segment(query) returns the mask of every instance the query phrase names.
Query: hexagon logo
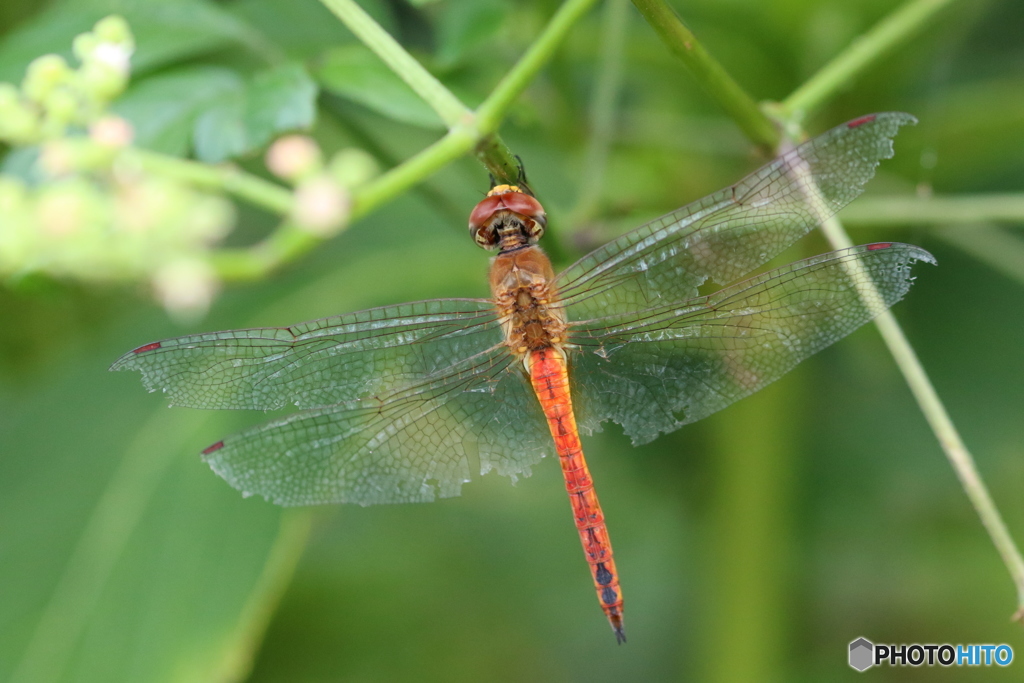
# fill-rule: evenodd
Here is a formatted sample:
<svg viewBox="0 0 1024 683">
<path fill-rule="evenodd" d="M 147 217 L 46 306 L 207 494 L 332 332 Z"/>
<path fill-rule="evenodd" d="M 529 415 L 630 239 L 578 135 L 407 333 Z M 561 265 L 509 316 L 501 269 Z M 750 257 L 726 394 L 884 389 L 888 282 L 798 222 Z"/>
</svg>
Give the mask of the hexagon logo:
<svg viewBox="0 0 1024 683">
<path fill-rule="evenodd" d="M 873 666 L 873 643 L 861 637 L 849 643 L 849 665 L 856 670 L 862 672 Z"/>
</svg>

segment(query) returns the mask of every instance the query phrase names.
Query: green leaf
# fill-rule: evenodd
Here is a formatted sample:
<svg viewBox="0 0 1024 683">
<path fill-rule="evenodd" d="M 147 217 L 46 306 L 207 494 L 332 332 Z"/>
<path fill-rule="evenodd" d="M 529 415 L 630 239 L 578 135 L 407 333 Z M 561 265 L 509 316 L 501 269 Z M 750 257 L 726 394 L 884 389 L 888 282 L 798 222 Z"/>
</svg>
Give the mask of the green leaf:
<svg viewBox="0 0 1024 683">
<path fill-rule="evenodd" d="M 0 428 L 4 444 L 0 467 L 0 591 L 0 680 L 16 683 L 54 683 L 60 681 L 120 683 L 236 680 L 245 674 L 269 614 L 292 571 L 303 544 L 307 520 L 255 500 L 244 500 L 212 475 L 196 453 L 202 444 L 238 424 L 221 415 L 191 411 L 167 411 L 159 397 L 139 397 L 137 381 L 109 374 L 100 359 L 115 357 L 131 339 L 149 338 L 160 325 L 140 326 L 137 315 L 132 334 L 111 334 L 104 344 L 63 341 L 76 349 L 29 387 L 0 389 Z"/>
<path fill-rule="evenodd" d="M 502 28 L 510 7 L 501 0 L 449 0 L 443 4 L 437 20 L 438 38 L 439 45 L 436 56 L 438 66 L 449 68 L 465 60 L 473 49 L 492 41 Z"/>
<path fill-rule="evenodd" d="M 141 74 L 201 54 L 233 44 L 245 44 L 256 50 L 265 51 L 266 47 L 257 33 L 242 21 L 207 0 L 96 0 L 74 4 L 60 3 L 52 6 L 5 37 L 0 45 L 0 81 L 20 82 L 28 63 L 44 53 L 58 53 L 72 61 L 71 44 L 75 35 L 91 30 L 96 21 L 112 13 L 119 13 L 127 19 L 136 39 L 137 50 L 132 59 L 133 74 Z"/>
<path fill-rule="evenodd" d="M 219 98 L 214 105 L 197 118 L 194 133 L 194 146 L 197 159 L 207 162 L 217 162 L 255 151 L 269 142 L 273 137 L 282 132 L 311 126 L 315 118 L 316 85 L 300 64 L 290 63 L 257 74 L 233 92 Z"/>
<path fill-rule="evenodd" d="M 443 123 L 434 111 L 416 95 L 414 91 L 362 44 L 353 44 L 335 48 L 329 52 L 315 69 L 314 74 L 323 88 L 332 93 L 362 105 L 388 118 L 416 126 L 433 129 L 442 127 Z"/>
<path fill-rule="evenodd" d="M 235 72 L 224 67 L 198 66 L 173 70 L 147 78 L 133 85 L 128 92 L 114 104 L 113 111 L 131 122 L 134 128 L 136 144 L 149 149 L 179 156 L 186 156 L 191 146 L 194 126 L 197 117 L 216 103 L 220 97 L 233 96 L 244 88 L 244 80 Z"/>
<path fill-rule="evenodd" d="M 227 10 L 264 35 L 272 37 L 275 43 L 287 56 L 297 59 L 309 59 L 317 56 L 329 48 L 355 40 L 346 27 L 318 0 L 291 0 L 284 2 L 277 0 L 241 0 L 227 5 Z M 396 27 L 388 6 L 380 0 L 359 0 L 360 6 L 393 35 Z"/>
</svg>

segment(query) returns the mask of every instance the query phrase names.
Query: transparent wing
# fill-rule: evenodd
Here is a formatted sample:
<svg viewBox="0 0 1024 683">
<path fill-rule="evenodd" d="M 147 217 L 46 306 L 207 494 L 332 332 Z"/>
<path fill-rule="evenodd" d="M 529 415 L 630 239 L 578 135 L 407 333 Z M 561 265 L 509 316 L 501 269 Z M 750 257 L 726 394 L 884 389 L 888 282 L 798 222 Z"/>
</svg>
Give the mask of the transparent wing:
<svg viewBox="0 0 1024 683">
<path fill-rule="evenodd" d="M 369 504 L 429 501 L 457 495 L 473 473 L 493 470 L 513 478 L 529 475 L 531 466 L 553 450 L 541 409 L 525 377 L 523 366 L 502 345 L 453 365 L 448 371 L 378 399 L 367 399 L 307 410 L 243 431 L 205 450 L 206 456 L 213 469 L 235 487 L 247 493 L 257 493 L 278 504 L 291 506 L 343 502 Z"/>
<path fill-rule="evenodd" d="M 446 373 L 449 367 L 500 343 L 502 336 L 491 301 L 469 299 L 439 299 L 371 309 L 282 328 L 261 328 L 198 334 L 144 345 L 116 360 L 111 370 L 140 370 L 147 390 L 165 390 L 172 405 L 202 408 L 274 409 L 293 404 L 303 407 L 323 406 L 378 395 L 431 376 Z"/>
<path fill-rule="evenodd" d="M 592 431 L 608 418 L 620 424 L 636 443 L 644 443 L 715 412 L 771 383 L 803 360 L 853 331 L 904 296 L 911 284 L 910 266 L 918 260 L 935 263 L 931 254 L 915 246 L 883 242 L 834 252 L 791 264 L 722 289 L 712 295 L 646 309 L 571 323 L 570 379 L 580 425 Z M 859 284 L 873 281 L 876 294 L 864 301 L 858 291 Z"/>
<path fill-rule="evenodd" d="M 734 185 L 677 210 L 620 237 L 579 260 L 556 278 L 559 291 L 570 316 L 581 319 L 651 307 L 662 301 L 681 301 L 697 295 L 697 287 L 709 279 L 720 284 L 727 284 L 761 266 L 858 196 L 864 184 L 872 177 L 880 159 L 893 156 L 892 139 L 902 125 L 917 122 L 909 113 L 883 113 L 863 117 L 839 126 L 791 150 Z"/>
</svg>

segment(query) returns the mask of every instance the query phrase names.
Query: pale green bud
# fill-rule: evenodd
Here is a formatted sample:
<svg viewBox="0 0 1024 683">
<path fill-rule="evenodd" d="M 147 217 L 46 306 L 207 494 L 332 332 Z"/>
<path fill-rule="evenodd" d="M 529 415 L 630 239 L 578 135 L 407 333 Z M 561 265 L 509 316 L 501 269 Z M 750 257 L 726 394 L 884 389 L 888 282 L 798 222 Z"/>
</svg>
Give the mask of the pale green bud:
<svg viewBox="0 0 1024 683">
<path fill-rule="evenodd" d="M 83 33 L 75 37 L 72 44 L 72 50 L 74 54 L 80 61 L 84 63 L 92 59 L 94 53 L 101 40 L 92 33 Z"/>
<path fill-rule="evenodd" d="M 329 164 L 329 173 L 338 183 L 351 190 L 360 187 L 379 174 L 379 166 L 376 160 L 368 153 L 358 148 L 349 148 L 340 151 L 333 156 Z"/>
<path fill-rule="evenodd" d="M 34 60 L 29 66 L 22 84 L 22 90 L 26 97 L 37 102 L 43 102 L 55 87 L 64 82 L 69 78 L 72 72 L 63 58 L 57 55 L 50 54 L 41 56 Z"/>
<path fill-rule="evenodd" d="M 126 20 L 122 17 L 118 15 L 111 15 L 98 21 L 94 27 L 94 33 L 102 42 L 119 43 L 129 43 L 133 42 L 133 37 L 129 26 Z"/>
</svg>

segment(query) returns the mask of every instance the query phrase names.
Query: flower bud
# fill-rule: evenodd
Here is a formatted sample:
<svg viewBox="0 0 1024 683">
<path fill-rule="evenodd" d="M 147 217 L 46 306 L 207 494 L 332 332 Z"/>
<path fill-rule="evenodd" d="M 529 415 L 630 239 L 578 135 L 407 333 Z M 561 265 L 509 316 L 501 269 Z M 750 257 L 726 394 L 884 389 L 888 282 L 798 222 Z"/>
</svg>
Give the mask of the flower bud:
<svg viewBox="0 0 1024 683">
<path fill-rule="evenodd" d="M 329 164 L 329 171 L 332 177 L 341 185 L 351 190 L 359 187 L 365 184 L 379 173 L 379 167 L 376 160 L 369 154 L 361 149 L 349 148 L 340 151 L 334 155 Z"/>
<path fill-rule="evenodd" d="M 180 258 L 160 268 L 153 278 L 153 284 L 157 297 L 171 315 L 184 320 L 194 319 L 202 316 L 208 309 L 219 288 L 219 283 L 212 267 L 204 261 L 194 258 Z"/>
<path fill-rule="evenodd" d="M 88 61 L 92 58 L 95 51 L 100 42 L 99 38 L 94 33 L 83 33 L 75 37 L 72 44 L 72 50 L 74 55 L 83 63 Z"/>
<path fill-rule="evenodd" d="M 41 132 L 40 123 L 37 115 L 23 103 L 19 101 L 9 103 L 5 106 L 0 106 L 0 139 L 15 145 L 31 144 L 38 141 Z"/>
<path fill-rule="evenodd" d="M 189 237 L 194 239 L 203 244 L 213 244 L 224 238 L 233 229 L 235 216 L 234 205 L 229 201 L 219 196 L 195 193 L 189 204 L 189 209 L 184 221 L 188 227 Z"/>
<path fill-rule="evenodd" d="M 100 102 L 108 102 L 122 93 L 127 85 L 128 80 L 126 72 L 104 61 L 94 60 L 83 65 L 78 74 L 78 78 L 82 89 L 93 99 Z"/>
<path fill-rule="evenodd" d="M 277 176 L 283 179 L 295 182 L 322 170 L 322 156 L 319 147 L 310 137 L 302 135 L 289 135 L 278 139 L 272 144 L 267 153 L 265 161 L 268 169 Z"/>
<path fill-rule="evenodd" d="M 68 238 L 78 233 L 90 217 L 90 204 L 93 198 L 87 185 L 83 182 L 70 181 L 55 185 L 43 186 L 36 204 L 36 216 L 41 234 L 52 238 Z"/>
<path fill-rule="evenodd" d="M 93 33 L 103 42 L 127 44 L 129 45 L 133 43 L 133 37 L 128 24 L 124 18 L 118 15 L 111 15 L 102 19 L 95 24 Z"/>
<path fill-rule="evenodd" d="M 77 170 L 77 151 L 70 140 L 58 139 L 44 143 L 41 147 L 38 162 L 39 167 L 51 178 L 67 175 Z"/>
<path fill-rule="evenodd" d="M 58 121 L 66 124 L 72 121 L 75 117 L 78 111 L 79 102 L 74 93 L 66 87 L 60 87 L 52 91 L 45 99 L 43 103 L 43 107 L 46 112 L 48 120 Z"/>
<path fill-rule="evenodd" d="M 317 236 L 324 237 L 332 236 L 344 228 L 347 223 L 351 207 L 351 198 L 343 188 L 327 176 L 318 176 L 300 184 L 295 193 L 295 203 L 292 215 L 298 226 Z"/>
<path fill-rule="evenodd" d="M 106 147 L 119 148 L 128 146 L 132 141 L 134 134 L 131 124 L 124 119 L 116 116 L 106 116 L 93 123 L 89 129 L 89 136 L 95 142 Z"/>
<path fill-rule="evenodd" d="M 29 66 L 22 84 L 22 90 L 27 98 L 42 103 L 56 86 L 67 80 L 71 74 L 71 70 L 63 58 L 57 55 L 50 54 L 36 58 Z"/>
</svg>

